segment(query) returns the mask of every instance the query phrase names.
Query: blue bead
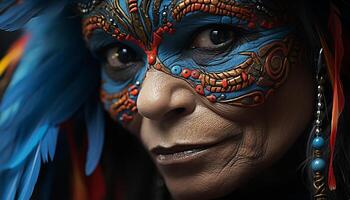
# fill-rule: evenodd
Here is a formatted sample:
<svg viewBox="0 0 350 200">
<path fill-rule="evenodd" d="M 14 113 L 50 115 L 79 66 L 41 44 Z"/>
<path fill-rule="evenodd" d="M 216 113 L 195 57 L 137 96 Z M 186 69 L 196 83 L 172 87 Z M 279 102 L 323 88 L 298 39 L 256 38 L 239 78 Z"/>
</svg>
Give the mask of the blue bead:
<svg viewBox="0 0 350 200">
<path fill-rule="evenodd" d="M 324 144 L 325 144 L 325 140 L 321 137 L 318 136 L 314 138 L 312 142 L 312 147 L 316 149 L 320 149 L 323 148 Z"/>
<path fill-rule="evenodd" d="M 311 164 L 311 167 L 314 172 L 320 171 L 324 169 L 326 164 L 324 160 L 320 158 L 317 158 L 313 160 Z"/>
<path fill-rule="evenodd" d="M 182 69 L 180 66 L 176 65 L 171 68 L 171 73 L 175 75 L 179 75 L 181 73 Z"/>
</svg>

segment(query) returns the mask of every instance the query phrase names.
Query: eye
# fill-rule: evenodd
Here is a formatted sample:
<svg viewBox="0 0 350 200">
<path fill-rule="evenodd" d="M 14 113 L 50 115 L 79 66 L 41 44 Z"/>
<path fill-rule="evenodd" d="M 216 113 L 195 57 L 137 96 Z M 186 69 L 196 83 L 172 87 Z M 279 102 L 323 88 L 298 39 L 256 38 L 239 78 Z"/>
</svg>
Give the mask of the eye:
<svg viewBox="0 0 350 200">
<path fill-rule="evenodd" d="M 129 67 L 129 64 L 133 62 L 137 62 L 138 60 L 136 53 L 130 48 L 126 46 L 122 46 L 120 47 L 116 47 L 108 49 L 106 53 L 106 59 L 107 63 L 110 67 L 116 69 L 114 70 L 123 69 Z"/>
<path fill-rule="evenodd" d="M 136 53 L 132 48 L 125 45 L 119 44 L 107 47 L 102 53 L 103 61 L 103 67 L 107 75 L 113 80 L 117 82 L 124 82 L 133 79 L 143 65 L 143 62 L 139 54 Z"/>
<path fill-rule="evenodd" d="M 215 27 L 207 28 L 203 30 L 196 33 L 191 46 L 192 49 L 200 48 L 207 49 L 217 49 L 221 48 L 226 47 L 231 44 L 234 40 L 235 36 L 232 27 L 223 26 L 221 27 Z"/>
</svg>

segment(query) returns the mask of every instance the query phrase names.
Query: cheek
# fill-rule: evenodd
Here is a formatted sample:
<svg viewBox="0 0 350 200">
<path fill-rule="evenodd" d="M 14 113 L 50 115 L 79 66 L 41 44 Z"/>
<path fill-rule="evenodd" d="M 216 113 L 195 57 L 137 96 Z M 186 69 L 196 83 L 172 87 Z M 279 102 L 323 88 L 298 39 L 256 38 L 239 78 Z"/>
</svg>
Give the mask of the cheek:
<svg viewBox="0 0 350 200">
<path fill-rule="evenodd" d="M 281 156 L 296 140 L 301 134 L 306 132 L 308 128 L 308 124 L 311 122 L 313 110 L 315 90 L 315 85 L 313 76 L 310 70 L 311 66 L 308 66 L 299 59 L 290 69 L 288 77 L 283 85 L 277 90 L 274 93 L 266 104 L 265 109 L 265 116 L 267 127 L 267 153 L 268 159 L 274 159 Z"/>
</svg>

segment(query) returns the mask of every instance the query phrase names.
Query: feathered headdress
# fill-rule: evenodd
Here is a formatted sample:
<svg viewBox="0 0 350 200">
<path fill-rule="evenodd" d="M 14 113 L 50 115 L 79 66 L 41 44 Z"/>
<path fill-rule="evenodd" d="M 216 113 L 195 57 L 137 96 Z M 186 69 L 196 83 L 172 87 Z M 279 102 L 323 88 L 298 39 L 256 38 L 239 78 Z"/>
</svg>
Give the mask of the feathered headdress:
<svg viewBox="0 0 350 200">
<path fill-rule="evenodd" d="M 104 125 L 103 114 L 101 107 L 95 96 L 98 92 L 99 82 L 99 69 L 90 57 L 89 52 L 84 48 L 84 43 L 80 34 L 80 26 L 74 18 L 66 16 L 65 6 L 73 2 L 68 0 L 6 0 L 0 2 L 0 29 L 7 30 L 13 30 L 24 28 L 27 39 L 10 51 L 6 61 L 0 62 L 0 67 L 2 72 L 19 57 L 18 51 L 25 52 L 19 61 L 9 84 L 1 100 L 0 109 L 0 199 L 10 200 L 15 199 L 26 200 L 30 198 L 39 174 L 41 163 L 53 159 L 60 125 L 81 108 L 85 108 L 85 115 L 89 139 L 89 145 L 85 170 L 87 174 L 91 174 L 98 162 L 102 150 Z"/>
</svg>

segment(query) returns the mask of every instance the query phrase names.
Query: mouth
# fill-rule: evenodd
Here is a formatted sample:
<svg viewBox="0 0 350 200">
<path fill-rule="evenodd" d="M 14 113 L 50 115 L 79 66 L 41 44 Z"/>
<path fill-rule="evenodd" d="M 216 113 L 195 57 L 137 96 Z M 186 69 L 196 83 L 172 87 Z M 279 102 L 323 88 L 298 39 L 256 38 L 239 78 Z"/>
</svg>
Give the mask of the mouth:
<svg viewBox="0 0 350 200">
<path fill-rule="evenodd" d="M 177 164 L 186 163 L 199 157 L 212 149 L 216 148 L 215 147 L 223 145 L 225 143 L 231 143 L 233 139 L 234 140 L 238 140 L 241 136 L 241 134 L 237 134 L 239 135 L 232 136 L 216 142 L 200 144 L 177 144 L 173 146 L 167 147 L 161 146 L 157 146 L 151 149 L 150 151 L 152 156 L 159 165 L 170 165 Z"/>
<path fill-rule="evenodd" d="M 204 145 L 177 145 L 170 147 L 166 147 L 158 146 L 152 149 L 151 152 L 153 156 L 159 164 L 164 165 L 184 161 L 189 158 L 196 156 L 196 155 L 201 153 L 207 149 L 212 145 L 206 145 L 202 144 Z"/>
</svg>

